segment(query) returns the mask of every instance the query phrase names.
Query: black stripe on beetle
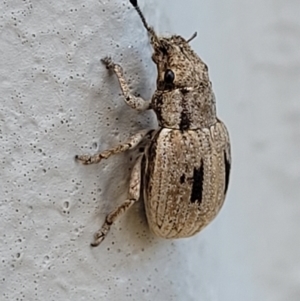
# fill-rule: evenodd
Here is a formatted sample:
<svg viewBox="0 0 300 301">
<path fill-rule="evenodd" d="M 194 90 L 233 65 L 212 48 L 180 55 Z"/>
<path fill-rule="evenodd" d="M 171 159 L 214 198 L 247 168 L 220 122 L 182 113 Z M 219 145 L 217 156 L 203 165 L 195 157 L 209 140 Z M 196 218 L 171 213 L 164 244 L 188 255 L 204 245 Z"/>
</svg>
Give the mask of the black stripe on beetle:
<svg viewBox="0 0 300 301">
<path fill-rule="evenodd" d="M 190 128 L 191 121 L 191 117 L 189 111 L 188 111 L 186 102 L 184 98 L 184 95 L 188 93 L 189 92 L 185 89 L 181 89 L 181 93 L 183 94 L 183 98 L 182 97 L 181 105 L 182 109 L 180 117 L 180 123 L 179 127 L 181 131 L 186 130 Z"/>
<path fill-rule="evenodd" d="M 224 155 L 225 171 L 225 185 L 224 194 L 226 194 L 228 187 L 230 174 L 230 170 L 231 166 L 229 160 L 227 158 L 226 153 L 224 150 Z"/>
<path fill-rule="evenodd" d="M 181 178 L 180 176 L 180 182 L 181 184 L 185 183 L 185 174 L 182 174 Z"/>
<path fill-rule="evenodd" d="M 180 126 L 179 124 L 180 130 L 184 131 L 182 130 L 188 130 L 190 127 L 190 116 L 188 112 L 188 111 L 183 108 L 182 113 L 181 111 L 180 122 Z"/>
<path fill-rule="evenodd" d="M 201 164 L 199 168 L 194 168 L 193 177 L 193 183 L 191 197 L 190 199 L 191 203 L 195 203 L 196 202 L 200 204 L 202 201 L 203 183 L 203 163 L 201 160 Z"/>
</svg>

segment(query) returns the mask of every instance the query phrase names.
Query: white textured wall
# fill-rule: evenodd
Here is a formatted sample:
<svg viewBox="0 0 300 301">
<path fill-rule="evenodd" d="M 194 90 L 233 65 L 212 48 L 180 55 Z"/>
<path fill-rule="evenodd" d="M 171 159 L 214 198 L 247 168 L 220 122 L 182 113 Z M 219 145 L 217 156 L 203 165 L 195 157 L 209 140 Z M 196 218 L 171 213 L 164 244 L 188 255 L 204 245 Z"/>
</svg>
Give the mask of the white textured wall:
<svg viewBox="0 0 300 301">
<path fill-rule="evenodd" d="M 89 246 L 94 232 L 102 223 L 106 213 L 125 198 L 132 154 L 124 154 L 95 166 L 81 166 L 72 161 L 75 154 L 92 153 L 118 143 L 140 128 L 149 127 L 154 123 L 152 114 L 138 114 L 124 105 L 115 76 L 110 76 L 98 60 L 108 54 L 122 64 L 135 91 L 148 99 L 154 89 L 155 73 L 145 32 L 136 13 L 126 1 L 11 1 L 0 2 L 0 149 L 1 178 L 0 195 L 0 300 L 105 300 L 230 301 L 234 300 L 295 301 L 300 300 L 300 235 L 300 212 L 298 202 L 300 195 L 300 134 L 299 35 L 300 31 L 299 6 L 298 1 L 201 1 L 157 0 L 141 2 L 141 7 L 150 23 L 162 32 L 175 32 L 187 37 L 197 30 L 199 35 L 192 44 L 209 66 L 216 93 L 219 116 L 228 124 L 232 138 L 234 166 L 227 202 L 217 220 L 198 236 L 186 240 L 168 241 L 156 238 L 148 231 L 141 204 L 134 207 L 113 229 L 102 245 L 93 249 Z"/>
</svg>

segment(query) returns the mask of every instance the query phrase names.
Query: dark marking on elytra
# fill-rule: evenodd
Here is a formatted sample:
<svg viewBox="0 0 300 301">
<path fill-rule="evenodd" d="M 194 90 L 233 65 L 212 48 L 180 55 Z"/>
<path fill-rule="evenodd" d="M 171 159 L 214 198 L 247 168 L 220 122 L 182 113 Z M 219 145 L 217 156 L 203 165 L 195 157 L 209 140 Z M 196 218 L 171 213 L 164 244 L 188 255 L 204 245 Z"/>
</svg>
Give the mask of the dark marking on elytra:
<svg viewBox="0 0 300 301">
<path fill-rule="evenodd" d="M 225 185 L 224 194 L 226 194 L 228 187 L 230 175 L 230 171 L 231 165 L 228 159 L 227 158 L 226 153 L 224 150 L 224 155 L 225 171 Z"/>
<path fill-rule="evenodd" d="M 182 174 L 181 178 L 180 176 L 180 182 L 181 184 L 185 183 L 185 174 Z"/>
<path fill-rule="evenodd" d="M 157 146 L 157 140 L 159 137 L 160 133 L 162 129 L 156 132 L 153 130 L 149 131 L 148 136 L 152 138 L 149 147 L 144 154 L 142 159 L 141 170 L 143 171 L 144 175 L 142 176 L 143 180 L 141 187 L 146 187 L 144 188 L 148 191 L 152 190 L 151 189 L 149 185 L 150 181 L 150 175 L 152 175 L 155 167 L 155 162 Z"/>
<path fill-rule="evenodd" d="M 163 130 L 161 129 L 155 133 L 155 135 L 154 136 L 152 131 L 151 136 L 153 135 L 153 136 L 150 143 L 148 150 L 147 148 L 147 153 L 146 155 L 148 163 L 148 168 L 150 168 L 154 169 L 155 160 L 157 151 L 157 141 L 159 137 L 160 133 Z M 148 172 L 147 170 L 146 172 Z"/>
<path fill-rule="evenodd" d="M 193 179 L 193 183 L 191 196 L 190 201 L 193 203 L 197 202 L 197 203 L 201 204 L 202 200 L 203 184 L 203 161 L 201 161 L 201 164 L 199 168 L 194 168 Z"/>
</svg>

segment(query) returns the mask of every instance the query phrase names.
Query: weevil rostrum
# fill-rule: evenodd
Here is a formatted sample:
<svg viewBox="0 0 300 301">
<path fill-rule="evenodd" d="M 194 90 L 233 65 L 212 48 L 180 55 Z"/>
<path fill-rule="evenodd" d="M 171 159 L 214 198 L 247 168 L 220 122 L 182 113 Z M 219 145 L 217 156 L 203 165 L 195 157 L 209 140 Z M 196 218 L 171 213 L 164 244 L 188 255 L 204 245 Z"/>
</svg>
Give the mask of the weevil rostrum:
<svg viewBox="0 0 300 301">
<path fill-rule="evenodd" d="M 157 67 L 157 88 L 151 100 L 147 101 L 132 94 L 124 77 L 122 67 L 107 57 L 102 60 L 107 68 L 113 70 L 118 79 L 126 104 L 137 110 L 154 110 L 158 119 L 159 129 L 145 130 L 132 136 L 127 142 L 97 154 L 76 156 L 76 160 L 84 164 L 99 163 L 102 159 L 106 159 L 113 155 L 135 148 L 144 141 L 149 141 L 146 145 L 144 152 L 138 157 L 132 170 L 129 187 L 128 198 L 118 207 L 107 215 L 104 224 L 95 235 L 92 246 L 98 246 L 105 238 L 114 222 L 136 202 L 140 199 L 140 194 L 143 193 L 148 224 L 153 233 L 160 237 L 169 239 L 189 237 L 197 233 L 213 220 L 220 210 L 224 202 L 228 186 L 231 162 L 230 143 L 228 132 L 223 122 L 217 118 L 216 111 L 215 98 L 209 78 L 207 66 L 190 47 L 189 43 L 196 35 L 187 40 L 177 35 L 169 37 L 161 37 L 156 34 L 153 28 L 149 27 L 138 5 L 136 0 L 129 0 L 138 13 L 148 33 L 153 51 L 152 59 Z"/>
</svg>

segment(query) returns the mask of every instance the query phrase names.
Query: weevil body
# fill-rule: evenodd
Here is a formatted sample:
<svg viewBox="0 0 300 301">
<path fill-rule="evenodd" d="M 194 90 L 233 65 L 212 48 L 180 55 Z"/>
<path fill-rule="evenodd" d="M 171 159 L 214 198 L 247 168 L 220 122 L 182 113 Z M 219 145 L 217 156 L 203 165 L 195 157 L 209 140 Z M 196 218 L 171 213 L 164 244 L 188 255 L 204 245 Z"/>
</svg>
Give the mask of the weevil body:
<svg viewBox="0 0 300 301">
<path fill-rule="evenodd" d="M 145 150 L 137 160 L 132 171 L 127 200 L 106 216 L 105 222 L 101 228 L 95 235 L 95 241 L 90 245 L 95 246 L 100 244 L 106 236 L 115 220 L 139 200 L 142 191 L 144 198 L 147 218 L 150 229 L 158 236 L 165 238 L 179 238 L 192 236 L 212 221 L 222 207 L 228 186 L 231 161 L 229 136 L 225 125 L 216 116 L 215 100 L 208 74 L 208 69 L 205 64 L 190 47 L 189 43 L 196 35 L 188 40 L 176 35 L 169 37 L 158 37 L 152 28 L 148 26 L 135 0 L 129 0 L 136 9 L 149 35 L 154 52 L 152 58 L 157 67 L 157 89 L 150 101 L 144 101 L 141 97 L 136 97 L 130 92 L 121 67 L 108 58 L 102 60 L 106 67 L 114 71 L 118 79 L 126 103 L 133 108 L 139 110 L 153 109 L 158 119 L 159 128 L 154 130 L 145 130 L 134 135 L 128 141 L 113 148 L 92 156 L 84 155 L 75 157 L 84 164 L 97 163 L 110 156 L 137 147 L 140 143 L 147 142 Z"/>
</svg>

